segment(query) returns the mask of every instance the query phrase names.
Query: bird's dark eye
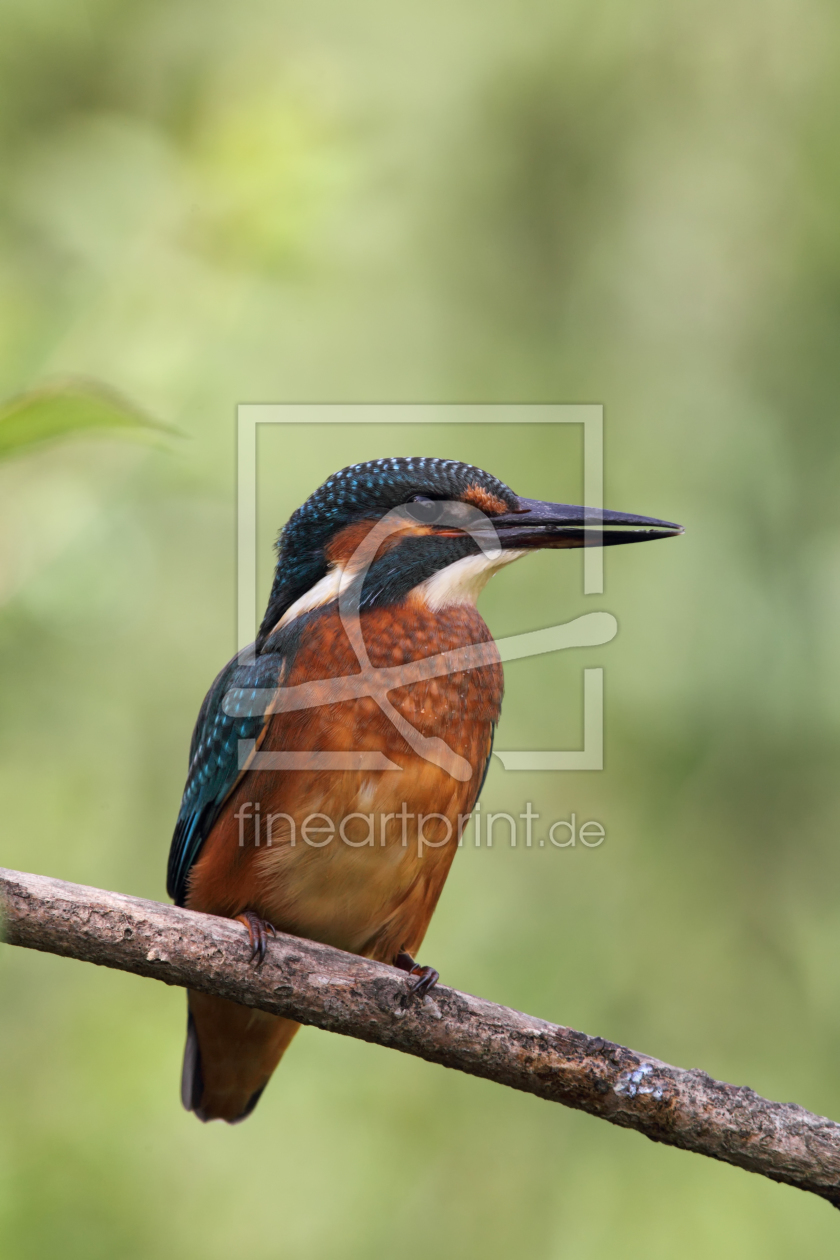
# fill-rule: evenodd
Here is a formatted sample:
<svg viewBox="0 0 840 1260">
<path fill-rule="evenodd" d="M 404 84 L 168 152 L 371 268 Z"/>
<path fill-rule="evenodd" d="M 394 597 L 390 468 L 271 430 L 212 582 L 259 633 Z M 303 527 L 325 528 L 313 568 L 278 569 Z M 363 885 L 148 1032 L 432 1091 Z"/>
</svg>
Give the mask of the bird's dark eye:
<svg viewBox="0 0 840 1260">
<path fill-rule="evenodd" d="M 440 517 L 443 505 L 439 502 L 422 495 L 415 495 L 407 505 L 408 514 L 415 520 L 421 523 L 433 523 Z"/>
</svg>

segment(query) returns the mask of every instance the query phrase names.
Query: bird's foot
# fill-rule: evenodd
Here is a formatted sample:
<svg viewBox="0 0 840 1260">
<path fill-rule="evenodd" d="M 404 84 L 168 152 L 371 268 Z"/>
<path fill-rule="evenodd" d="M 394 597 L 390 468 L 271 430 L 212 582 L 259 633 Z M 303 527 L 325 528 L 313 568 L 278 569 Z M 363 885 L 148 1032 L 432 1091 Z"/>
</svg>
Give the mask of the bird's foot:
<svg viewBox="0 0 840 1260">
<path fill-rule="evenodd" d="M 394 961 L 395 966 L 416 978 L 411 987 L 412 992 L 422 997 L 426 995 L 437 983 L 440 977 L 438 971 L 431 967 L 418 964 L 407 952 L 402 951 L 396 957 Z"/>
<path fill-rule="evenodd" d="M 247 910 L 235 918 L 247 928 L 252 951 L 250 961 L 257 959 L 257 969 L 261 966 L 265 959 L 268 935 L 276 938 L 276 930 L 271 923 L 261 918 L 254 912 Z"/>
</svg>

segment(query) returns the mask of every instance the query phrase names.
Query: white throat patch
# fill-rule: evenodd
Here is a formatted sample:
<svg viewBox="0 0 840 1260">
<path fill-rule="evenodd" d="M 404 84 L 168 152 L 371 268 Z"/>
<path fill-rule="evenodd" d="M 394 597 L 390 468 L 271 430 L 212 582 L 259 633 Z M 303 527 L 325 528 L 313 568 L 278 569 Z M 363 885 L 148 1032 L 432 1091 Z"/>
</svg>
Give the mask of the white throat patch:
<svg viewBox="0 0 840 1260">
<path fill-rule="evenodd" d="M 529 554 L 527 550 L 509 550 L 491 559 L 482 554 L 464 557 L 436 573 L 413 589 L 412 594 L 423 602 L 430 610 L 435 611 L 457 604 L 475 605 L 482 591 L 490 579 L 499 569 Z M 345 580 L 349 575 L 342 566 L 335 565 L 317 582 L 287 609 L 277 623 L 272 633 L 305 613 L 333 602 L 338 598 Z"/>
<path fill-rule="evenodd" d="M 482 554 L 463 557 L 436 573 L 414 588 L 413 594 L 418 597 L 433 611 L 459 604 L 475 605 L 480 594 L 492 576 L 501 568 L 527 555 L 528 550 L 509 550 L 491 559 Z"/>
</svg>

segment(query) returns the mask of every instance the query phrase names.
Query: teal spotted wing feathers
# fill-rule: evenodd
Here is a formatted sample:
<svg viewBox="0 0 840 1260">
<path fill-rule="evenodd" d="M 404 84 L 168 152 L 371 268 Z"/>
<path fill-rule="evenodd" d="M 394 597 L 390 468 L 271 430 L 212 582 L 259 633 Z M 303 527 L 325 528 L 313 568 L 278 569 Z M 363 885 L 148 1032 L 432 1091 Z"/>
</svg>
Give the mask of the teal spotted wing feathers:
<svg viewBox="0 0 840 1260">
<path fill-rule="evenodd" d="M 227 797 L 240 777 L 239 745 L 241 740 L 257 740 L 267 719 L 258 693 L 276 688 L 284 658 L 281 654 L 268 653 L 251 659 L 235 657 L 218 675 L 203 702 L 192 737 L 188 776 L 170 849 L 167 877 L 167 892 L 179 906 L 186 900 L 189 873 Z"/>
</svg>

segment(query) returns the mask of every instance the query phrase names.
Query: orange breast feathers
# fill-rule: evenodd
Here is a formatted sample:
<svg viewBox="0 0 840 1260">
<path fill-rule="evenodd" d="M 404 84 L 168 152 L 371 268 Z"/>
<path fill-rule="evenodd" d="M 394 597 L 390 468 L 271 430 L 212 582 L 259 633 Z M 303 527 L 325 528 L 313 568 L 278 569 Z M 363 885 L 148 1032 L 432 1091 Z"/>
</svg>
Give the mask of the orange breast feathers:
<svg viewBox="0 0 840 1260">
<path fill-rule="evenodd" d="M 258 745 L 259 752 L 377 752 L 399 768 L 390 770 L 246 770 L 228 798 L 190 875 L 188 907 L 235 918 L 248 908 L 281 930 L 391 963 L 398 952 L 417 953 L 482 782 L 501 705 L 503 678 L 498 656 L 490 646 L 488 665 L 410 683 L 388 693 L 398 720 L 396 724 L 371 695 L 270 716 Z M 361 625 L 366 649 L 375 670 L 396 666 L 474 644 L 493 644 L 488 629 L 474 607 L 465 603 L 434 612 L 419 604 L 362 612 Z M 283 687 L 361 673 L 359 664 L 333 604 L 311 616 Z M 458 778 L 422 754 L 408 728 L 398 729 L 401 719 L 427 739 L 444 740 L 462 768 Z"/>
</svg>

